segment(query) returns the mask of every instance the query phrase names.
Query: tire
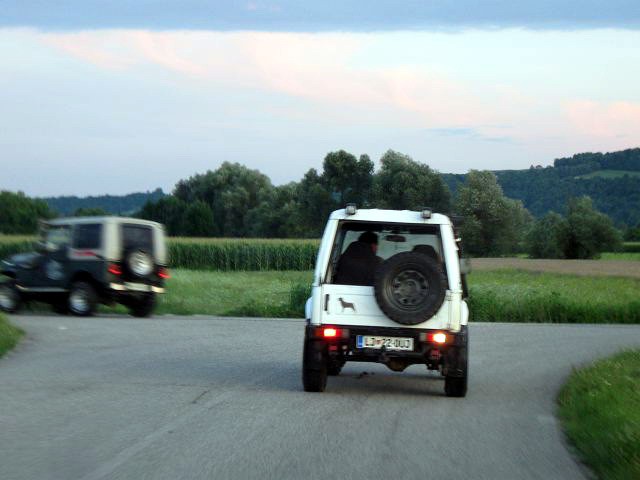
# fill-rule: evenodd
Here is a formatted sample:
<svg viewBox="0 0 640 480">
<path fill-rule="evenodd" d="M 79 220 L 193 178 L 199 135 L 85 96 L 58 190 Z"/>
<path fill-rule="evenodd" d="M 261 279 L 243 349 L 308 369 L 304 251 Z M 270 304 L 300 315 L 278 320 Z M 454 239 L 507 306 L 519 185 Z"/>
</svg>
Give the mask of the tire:
<svg viewBox="0 0 640 480">
<path fill-rule="evenodd" d="M 457 375 L 453 376 L 449 375 L 445 376 L 445 394 L 449 397 L 465 397 L 467 392 L 468 378 L 468 329 L 465 329 L 466 342 L 463 346 L 459 347 L 456 362 Z"/>
<path fill-rule="evenodd" d="M 142 297 L 142 298 L 133 300 L 129 305 L 129 311 L 132 316 L 142 318 L 148 317 L 152 315 L 156 303 L 154 294 L 150 294 Z"/>
<path fill-rule="evenodd" d="M 327 357 L 325 347 L 321 342 L 315 342 L 305 339 L 303 351 L 302 380 L 304 391 L 309 392 L 322 392 L 326 389 L 328 371 L 327 368 Z"/>
<path fill-rule="evenodd" d="M 73 283 L 68 298 L 68 309 L 73 315 L 85 317 L 92 316 L 95 312 L 97 304 L 97 295 L 95 290 L 92 285 L 87 282 L 81 281 Z"/>
<path fill-rule="evenodd" d="M 154 263 L 152 255 L 144 250 L 140 249 L 135 249 L 128 252 L 125 257 L 126 259 L 125 264 L 130 274 L 138 278 L 146 278 L 152 274 L 154 269 Z"/>
<path fill-rule="evenodd" d="M 13 283 L 2 283 L 0 286 L 0 311 L 7 313 L 15 313 L 21 308 L 22 304 L 22 299 L 20 294 L 18 290 Z"/>
<path fill-rule="evenodd" d="M 414 325 L 424 322 L 437 313 L 444 301 L 447 285 L 447 281 L 443 271 L 437 262 L 429 256 L 415 252 L 404 252 L 395 255 L 383 262 L 377 270 L 374 287 L 377 303 L 386 316 L 397 323 L 405 325 Z"/>
</svg>

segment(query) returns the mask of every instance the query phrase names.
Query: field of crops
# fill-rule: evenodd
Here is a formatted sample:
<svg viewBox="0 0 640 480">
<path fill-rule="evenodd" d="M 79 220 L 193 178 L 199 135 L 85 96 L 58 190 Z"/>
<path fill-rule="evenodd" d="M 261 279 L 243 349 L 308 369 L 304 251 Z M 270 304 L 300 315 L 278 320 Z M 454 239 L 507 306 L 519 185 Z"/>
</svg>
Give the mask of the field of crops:
<svg viewBox="0 0 640 480">
<path fill-rule="evenodd" d="M 319 240 L 277 239 L 244 239 L 222 238 L 170 238 L 168 242 L 170 267 L 196 270 L 237 271 L 281 271 L 288 270 L 305 271 L 313 269 L 319 244 Z M 0 259 L 16 253 L 33 250 L 34 237 L 18 236 L 0 236 Z"/>
<path fill-rule="evenodd" d="M 307 271 L 313 269 L 320 240 L 306 239 L 244 239 L 222 238 L 177 238 L 168 239 L 170 268 L 181 268 L 193 270 L 228 271 Z M 640 242 L 625 243 L 625 252 L 603 253 L 601 260 L 587 261 L 557 260 L 533 260 L 521 258 L 479 259 L 474 260 L 474 265 L 481 270 L 493 270 L 501 268 L 512 268 L 570 274 L 640 276 L 640 249 Z M 14 253 L 32 250 L 33 237 L 21 236 L 0 236 L 0 259 Z"/>
<path fill-rule="evenodd" d="M 282 271 L 287 270 L 304 271 L 313 269 L 317 252 L 319 241 L 315 240 L 265 239 L 207 239 L 173 238 L 169 240 L 169 251 L 170 263 L 173 268 L 183 268 L 197 270 L 239 271 Z"/>
</svg>

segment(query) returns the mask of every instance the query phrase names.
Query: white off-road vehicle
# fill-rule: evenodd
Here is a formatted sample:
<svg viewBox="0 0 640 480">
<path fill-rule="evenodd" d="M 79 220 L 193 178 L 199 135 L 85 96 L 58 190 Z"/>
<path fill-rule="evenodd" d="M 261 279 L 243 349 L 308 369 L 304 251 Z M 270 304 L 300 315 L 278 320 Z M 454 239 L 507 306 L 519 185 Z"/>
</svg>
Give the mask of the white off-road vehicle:
<svg viewBox="0 0 640 480">
<path fill-rule="evenodd" d="M 360 209 L 351 204 L 331 214 L 323 234 L 313 278 L 312 295 L 305 308 L 307 322 L 303 350 L 302 380 L 305 391 L 321 392 L 325 389 L 328 375 L 338 375 L 346 362 L 381 362 L 394 371 L 401 371 L 413 364 L 424 364 L 430 370 L 438 370 L 445 378 L 446 396 L 461 397 L 466 396 L 468 372 L 468 311 L 466 282 L 467 262 L 460 262 L 459 243 L 450 218 L 427 209 L 421 211 Z"/>
</svg>

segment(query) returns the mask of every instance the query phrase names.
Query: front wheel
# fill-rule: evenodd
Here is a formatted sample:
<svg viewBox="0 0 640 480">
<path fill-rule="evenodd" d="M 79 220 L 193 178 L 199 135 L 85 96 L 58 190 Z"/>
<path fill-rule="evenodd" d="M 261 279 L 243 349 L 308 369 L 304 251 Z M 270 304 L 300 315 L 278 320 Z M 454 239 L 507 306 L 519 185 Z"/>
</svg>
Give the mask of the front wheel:
<svg viewBox="0 0 640 480">
<path fill-rule="evenodd" d="M 130 314 L 135 317 L 139 317 L 141 318 L 148 317 L 152 314 L 155 307 L 155 294 L 148 294 L 139 299 L 132 301 L 129 308 Z"/>
<path fill-rule="evenodd" d="M 80 316 L 90 316 L 95 313 L 97 302 L 97 295 L 95 290 L 89 283 L 82 281 L 73 283 L 68 299 L 68 304 L 69 310 L 73 315 Z"/>
<path fill-rule="evenodd" d="M 18 311 L 21 307 L 22 301 L 20 294 L 14 284 L 8 283 L 0 284 L 0 311 L 7 313 L 14 313 Z"/>
<path fill-rule="evenodd" d="M 302 379 L 304 391 L 309 392 L 322 392 L 326 389 L 328 371 L 327 370 L 327 363 L 326 346 L 320 341 L 312 341 L 305 338 L 303 351 Z"/>
</svg>

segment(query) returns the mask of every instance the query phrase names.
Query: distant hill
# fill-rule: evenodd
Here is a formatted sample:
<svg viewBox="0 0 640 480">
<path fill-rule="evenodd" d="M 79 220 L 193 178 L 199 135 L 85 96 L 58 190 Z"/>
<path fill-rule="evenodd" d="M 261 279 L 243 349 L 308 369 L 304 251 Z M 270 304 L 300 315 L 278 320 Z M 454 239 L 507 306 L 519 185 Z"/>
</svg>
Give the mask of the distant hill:
<svg viewBox="0 0 640 480">
<path fill-rule="evenodd" d="M 120 196 L 112 195 L 92 196 L 84 197 L 70 196 L 50 197 L 42 198 L 49 206 L 52 209 L 62 216 L 72 215 L 78 208 L 100 208 L 109 213 L 124 215 L 131 215 L 137 211 L 149 200 L 155 201 L 167 195 L 159 188 L 151 192 L 142 192 L 129 194 Z"/>
<path fill-rule="evenodd" d="M 505 194 L 511 198 L 522 200 L 526 208 L 535 216 L 540 216 L 551 210 L 562 213 L 568 197 L 586 195 L 592 198 L 596 207 L 611 217 L 617 224 L 635 225 L 640 224 L 640 147 L 611 153 L 582 153 L 566 158 L 555 159 L 553 166 L 545 167 L 533 166 L 525 170 L 503 170 L 494 172 Z M 462 174 L 444 174 L 443 178 L 454 193 L 466 177 Z"/>
</svg>

